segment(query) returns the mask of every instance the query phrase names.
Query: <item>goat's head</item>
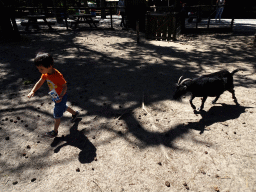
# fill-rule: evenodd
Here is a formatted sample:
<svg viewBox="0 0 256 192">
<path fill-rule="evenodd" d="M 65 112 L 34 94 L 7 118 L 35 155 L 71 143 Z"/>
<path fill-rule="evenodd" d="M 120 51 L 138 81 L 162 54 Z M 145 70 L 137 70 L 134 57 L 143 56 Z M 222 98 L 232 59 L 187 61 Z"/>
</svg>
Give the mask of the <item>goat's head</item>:
<svg viewBox="0 0 256 192">
<path fill-rule="evenodd" d="M 182 79 L 182 75 L 179 79 L 177 84 L 176 85 L 176 90 L 174 94 L 173 99 L 178 100 L 180 100 L 182 96 L 186 94 L 187 92 L 187 83 L 191 81 L 191 80 L 192 79 L 188 78 L 181 80 Z"/>
</svg>

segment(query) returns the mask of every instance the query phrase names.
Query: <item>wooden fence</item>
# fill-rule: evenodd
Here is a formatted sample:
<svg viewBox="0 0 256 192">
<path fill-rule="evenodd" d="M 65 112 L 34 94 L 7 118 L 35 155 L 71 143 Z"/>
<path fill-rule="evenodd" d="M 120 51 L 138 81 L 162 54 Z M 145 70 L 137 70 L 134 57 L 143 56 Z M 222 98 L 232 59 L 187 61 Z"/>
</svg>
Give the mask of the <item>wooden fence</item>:
<svg viewBox="0 0 256 192">
<path fill-rule="evenodd" d="M 146 38 L 149 39 L 153 39 L 172 40 L 176 40 L 181 31 L 181 25 L 180 14 L 178 13 L 172 12 L 174 13 L 163 13 L 165 14 L 149 12 L 146 15 Z"/>
</svg>

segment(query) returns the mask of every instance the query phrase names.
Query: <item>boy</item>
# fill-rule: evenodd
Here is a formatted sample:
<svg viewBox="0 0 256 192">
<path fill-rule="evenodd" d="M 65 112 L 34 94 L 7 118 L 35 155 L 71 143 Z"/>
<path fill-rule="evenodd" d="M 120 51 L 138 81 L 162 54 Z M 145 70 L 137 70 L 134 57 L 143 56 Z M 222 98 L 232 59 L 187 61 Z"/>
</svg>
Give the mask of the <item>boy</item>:
<svg viewBox="0 0 256 192">
<path fill-rule="evenodd" d="M 29 98 L 33 97 L 36 91 L 42 86 L 45 81 L 46 80 L 50 90 L 49 94 L 54 98 L 51 99 L 55 102 L 54 113 L 54 130 L 46 133 L 45 135 L 49 137 L 56 137 L 58 134 L 58 128 L 60 124 L 60 120 L 63 115 L 64 112 L 67 111 L 72 114 L 72 118 L 71 122 L 74 122 L 77 117 L 79 113 L 77 110 L 75 113 L 75 111 L 66 105 L 67 99 L 67 83 L 60 72 L 54 68 L 53 67 L 53 59 L 51 55 L 47 53 L 38 53 L 35 59 L 34 58 L 34 62 L 37 68 L 42 75 L 38 82 L 36 83 L 31 91 L 28 95 Z"/>
</svg>

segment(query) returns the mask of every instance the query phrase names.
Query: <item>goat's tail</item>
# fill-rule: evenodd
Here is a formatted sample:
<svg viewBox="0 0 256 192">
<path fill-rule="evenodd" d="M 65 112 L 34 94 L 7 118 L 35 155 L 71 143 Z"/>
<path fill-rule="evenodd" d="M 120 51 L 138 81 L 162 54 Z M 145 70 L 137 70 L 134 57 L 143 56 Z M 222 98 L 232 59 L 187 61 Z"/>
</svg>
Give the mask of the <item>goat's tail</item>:
<svg viewBox="0 0 256 192">
<path fill-rule="evenodd" d="M 230 73 L 233 75 L 241 69 L 237 69 L 233 71 Z"/>
</svg>

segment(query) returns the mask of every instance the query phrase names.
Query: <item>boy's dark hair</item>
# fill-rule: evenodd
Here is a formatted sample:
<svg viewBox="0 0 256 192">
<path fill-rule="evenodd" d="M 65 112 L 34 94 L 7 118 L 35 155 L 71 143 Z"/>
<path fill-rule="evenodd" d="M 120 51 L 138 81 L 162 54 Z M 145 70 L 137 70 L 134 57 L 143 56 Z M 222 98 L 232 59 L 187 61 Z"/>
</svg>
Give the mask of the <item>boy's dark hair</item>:
<svg viewBox="0 0 256 192">
<path fill-rule="evenodd" d="M 53 60 L 52 56 L 48 53 L 41 53 L 41 52 L 37 54 L 34 60 L 35 65 L 38 66 L 42 66 L 46 68 L 50 68 L 48 67 L 53 66 Z"/>
</svg>

